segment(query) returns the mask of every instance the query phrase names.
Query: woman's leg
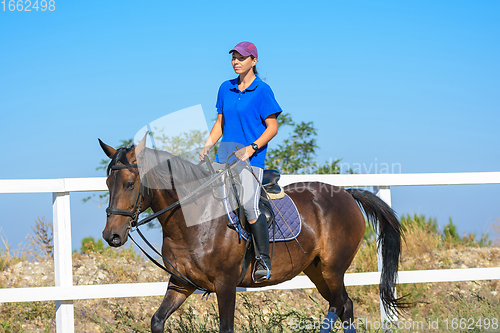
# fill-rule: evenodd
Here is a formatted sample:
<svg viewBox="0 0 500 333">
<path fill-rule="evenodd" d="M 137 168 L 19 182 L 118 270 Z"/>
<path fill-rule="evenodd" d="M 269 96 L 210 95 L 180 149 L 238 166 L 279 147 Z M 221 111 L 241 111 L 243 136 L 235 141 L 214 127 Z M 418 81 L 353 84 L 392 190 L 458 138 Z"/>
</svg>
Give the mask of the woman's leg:
<svg viewBox="0 0 500 333">
<path fill-rule="evenodd" d="M 269 237 L 267 225 L 267 221 L 264 215 L 260 213 L 259 206 L 261 188 L 260 183 L 262 182 L 263 172 L 263 168 L 253 167 L 251 171 L 247 166 L 240 171 L 240 178 L 242 183 L 243 193 L 242 204 L 244 208 L 245 214 L 249 223 L 249 227 L 254 241 L 256 258 L 257 260 L 255 264 L 252 276 L 254 282 L 258 283 L 270 279 L 271 275 L 271 261 L 269 255 Z"/>
<path fill-rule="evenodd" d="M 247 166 L 237 166 L 237 170 L 240 176 L 241 184 L 242 182 L 243 193 L 240 193 L 240 201 L 243 206 L 247 220 L 251 224 L 255 223 L 260 214 L 259 205 L 261 188 L 260 184 L 262 181 L 263 173 L 263 169 L 258 167 L 252 167 L 251 171 Z"/>
</svg>

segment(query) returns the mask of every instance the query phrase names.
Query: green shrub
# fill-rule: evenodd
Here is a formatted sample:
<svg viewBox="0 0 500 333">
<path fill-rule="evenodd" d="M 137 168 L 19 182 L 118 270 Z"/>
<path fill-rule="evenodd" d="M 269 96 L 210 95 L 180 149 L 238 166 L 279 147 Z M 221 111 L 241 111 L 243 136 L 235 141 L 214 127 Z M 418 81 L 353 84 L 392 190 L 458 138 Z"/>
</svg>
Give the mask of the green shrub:
<svg viewBox="0 0 500 333">
<path fill-rule="evenodd" d="M 416 228 L 420 229 L 425 230 L 432 233 L 439 234 L 439 228 L 435 218 L 426 218 L 425 215 L 420 215 L 414 214 L 410 216 L 410 214 L 405 214 L 400 218 L 400 222 L 404 232 L 411 228 Z"/>
<path fill-rule="evenodd" d="M 103 253 L 105 249 L 102 239 L 97 240 L 96 242 L 93 237 L 89 236 L 82 239 L 82 245 L 80 249 L 81 254 L 98 253 Z"/>
</svg>

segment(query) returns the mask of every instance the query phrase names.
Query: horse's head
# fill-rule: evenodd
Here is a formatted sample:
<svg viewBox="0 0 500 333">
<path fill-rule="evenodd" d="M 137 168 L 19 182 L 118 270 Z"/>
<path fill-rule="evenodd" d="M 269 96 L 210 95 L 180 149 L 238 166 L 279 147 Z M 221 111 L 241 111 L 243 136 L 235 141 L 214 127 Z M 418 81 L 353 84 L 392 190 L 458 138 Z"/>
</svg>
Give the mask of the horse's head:
<svg viewBox="0 0 500 333">
<path fill-rule="evenodd" d="M 139 213 L 147 207 L 142 206 L 143 196 L 143 191 L 140 180 L 135 151 L 139 151 L 146 142 L 142 142 L 136 147 L 115 149 L 105 144 L 99 139 L 100 145 L 105 153 L 111 160 L 107 170 L 108 177 L 106 181 L 109 191 L 109 205 L 106 210 L 107 214 L 107 219 L 105 228 L 102 234 L 104 238 L 110 246 L 117 247 L 121 246 L 128 240 L 128 232 L 132 221 L 137 218 Z"/>
</svg>

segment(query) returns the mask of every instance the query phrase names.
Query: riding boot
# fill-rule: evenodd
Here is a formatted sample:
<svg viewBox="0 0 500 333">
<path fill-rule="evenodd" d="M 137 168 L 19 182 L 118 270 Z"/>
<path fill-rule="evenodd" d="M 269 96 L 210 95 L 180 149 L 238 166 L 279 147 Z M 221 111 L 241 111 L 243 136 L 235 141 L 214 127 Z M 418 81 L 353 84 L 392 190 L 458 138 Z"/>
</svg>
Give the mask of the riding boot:
<svg viewBox="0 0 500 333">
<path fill-rule="evenodd" d="M 266 218 L 264 214 L 260 214 L 257 220 L 252 224 L 249 223 L 249 227 L 252 234 L 254 240 L 256 259 L 257 259 L 253 271 L 252 278 L 255 283 L 258 283 L 266 281 L 270 279 L 272 274 L 271 271 L 271 259 L 269 256 L 269 237 L 267 223 Z"/>
</svg>

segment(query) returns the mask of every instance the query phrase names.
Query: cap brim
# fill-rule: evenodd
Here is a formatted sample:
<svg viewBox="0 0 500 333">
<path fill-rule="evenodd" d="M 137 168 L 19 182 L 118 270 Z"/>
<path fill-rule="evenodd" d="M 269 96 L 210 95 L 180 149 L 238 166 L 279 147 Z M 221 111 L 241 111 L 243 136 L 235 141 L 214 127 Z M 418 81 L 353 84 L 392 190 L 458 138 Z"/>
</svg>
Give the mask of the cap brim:
<svg viewBox="0 0 500 333">
<path fill-rule="evenodd" d="M 251 53 L 244 49 L 242 48 L 236 47 L 234 48 L 228 52 L 231 53 L 235 51 L 239 53 L 244 56 L 248 56 L 252 54 Z"/>
</svg>

